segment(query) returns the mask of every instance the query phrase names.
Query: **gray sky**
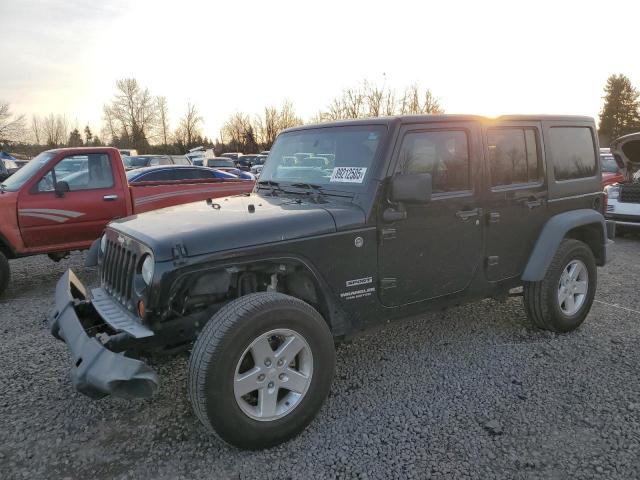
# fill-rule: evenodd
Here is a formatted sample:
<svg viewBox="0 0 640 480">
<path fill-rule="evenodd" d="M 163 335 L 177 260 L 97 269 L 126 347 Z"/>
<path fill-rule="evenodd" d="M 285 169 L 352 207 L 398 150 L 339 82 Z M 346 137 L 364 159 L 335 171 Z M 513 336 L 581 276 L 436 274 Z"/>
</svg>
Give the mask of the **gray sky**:
<svg viewBox="0 0 640 480">
<path fill-rule="evenodd" d="M 0 0 L 2 27 L 0 43 L 0 99 L 10 101 L 16 113 L 34 114 L 63 113 L 81 129 L 88 121 L 95 131 L 100 131 L 102 105 L 112 97 L 116 79 L 133 76 L 153 93 L 168 97 L 171 120 L 174 125 L 190 101 L 196 103 L 204 118 L 204 134 L 215 137 L 225 119 L 236 111 L 257 114 L 266 106 L 290 99 L 301 116 L 307 120 L 346 87 L 355 86 L 365 79 L 399 89 L 416 82 L 436 93 L 448 113 L 472 113 L 488 115 L 507 113 L 564 113 L 596 116 L 601 106 L 602 87 L 611 73 L 625 73 L 640 88 L 639 42 L 637 29 L 626 27 L 625 18 L 640 19 L 640 1 L 503 1 L 331 1 L 158 1 Z"/>
</svg>

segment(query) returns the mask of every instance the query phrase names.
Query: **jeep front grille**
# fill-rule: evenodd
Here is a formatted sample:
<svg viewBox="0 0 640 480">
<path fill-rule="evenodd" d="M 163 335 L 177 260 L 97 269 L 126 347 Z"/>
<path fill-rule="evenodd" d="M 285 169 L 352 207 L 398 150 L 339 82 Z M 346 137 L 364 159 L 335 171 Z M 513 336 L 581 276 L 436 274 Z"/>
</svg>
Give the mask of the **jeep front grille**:
<svg viewBox="0 0 640 480">
<path fill-rule="evenodd" d="M 619 201 L 625 203 L 640 203 L 640 183 L 621 185 L 620 192 Z"/>
<path fill-rule="evenodd" d="M 103 257 L 101 277 L 103 288 L 111 295 L 126 307 L 132 296 L 134 276 L 137 262 L 137 254 L 116 243 L 108 240 L 106 244 L 106 250 Z"/>
</svg>

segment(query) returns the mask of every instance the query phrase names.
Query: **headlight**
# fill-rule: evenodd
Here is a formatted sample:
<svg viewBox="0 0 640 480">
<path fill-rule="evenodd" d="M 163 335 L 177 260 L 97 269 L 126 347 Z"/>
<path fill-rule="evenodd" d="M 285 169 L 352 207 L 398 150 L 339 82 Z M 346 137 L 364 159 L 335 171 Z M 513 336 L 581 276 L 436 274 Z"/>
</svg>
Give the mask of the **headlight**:
<svg viewBox="0 0 640 480">
<path fill-rule="evenodd" d="M 100 250 L 103 255 L 105 254 L 106 250 L 107 238 L 105 233 L 101 238 L 100 245 Z"/>
<path fill-rule="evenodd" d="M 611 185 L 606 187 L 604 191 L 608 198 L 614 200 L 619 198 L 620 189 L 619 186 L 615 185 Z"/>
<path fill-rule="evenodd" d="M 144 281 L 147 285 L 150 285 L 154 272 L 154 259 L 152 255 L 148 253 L 145 257 L 141 267 L 141 274 Z"/>
</svg>

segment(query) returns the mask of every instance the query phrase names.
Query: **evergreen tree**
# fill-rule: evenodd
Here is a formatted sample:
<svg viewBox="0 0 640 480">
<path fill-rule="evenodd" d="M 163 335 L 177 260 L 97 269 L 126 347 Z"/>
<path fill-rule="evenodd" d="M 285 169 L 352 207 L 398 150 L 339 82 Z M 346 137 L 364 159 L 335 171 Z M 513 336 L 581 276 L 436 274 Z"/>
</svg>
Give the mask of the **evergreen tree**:
<svg viewBox="0 0 640 480">
<path fill-rule="evenodd" d="M 622 74 L 614 74 L 609 77 L 605 87 L 604 104 L 599 117 L 600 121 L 599 126 L 600 134 L 609 140 L 612 140 L 620 136 L 640 130 L 640 93 L 637 89 L 633 87 L 629 78 Z"/>
<path fill-rule="evenodd" d="M 67 142 L 69 147 L 78 147 L 83 146 L 83 140 L 81 135 L 77 128 L 75 128 L 75 129 L 71 131 L 69 137 L 68 142 Z"/>
<path fill-rule="evenodd" d="M 86 145 L 89 146 L 93 136 L 92 132 L 89 126 L 90 125 L 86 125 L 84 129 L 84 132 L 86 140 Z"/>
</svg>

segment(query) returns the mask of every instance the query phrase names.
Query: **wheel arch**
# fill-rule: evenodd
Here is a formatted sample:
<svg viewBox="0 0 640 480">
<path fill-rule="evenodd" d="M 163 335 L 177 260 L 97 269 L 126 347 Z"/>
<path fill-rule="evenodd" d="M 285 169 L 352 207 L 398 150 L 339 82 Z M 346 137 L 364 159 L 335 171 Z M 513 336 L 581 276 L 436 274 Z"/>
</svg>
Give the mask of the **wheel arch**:
<svg viewBox="0 0 640 480">
<path fill-rule="evenodd" d="M 226 262 L 222 264 L 211 265 L 186 272 L 175 279 L 170 289 L 169 297 L 174 298 L 186 285 L 191 284 L 201 277 L 225 271 L 238 273 L 249 272 L 276 273 L 278 277 L 277 291 L 299 299 L 308 303 L 318 310 L 327 323 L 333 335 L 338 337 L 348 334 L 351 328 L 351 323 L 348 316 L 340 306 L 328 283 L 317 268 L 306 258 L 294 255 L 241 258 L 236 258 L 231 262 Z"/>
<path fill-rule="evenodd" d="M 588 245 L 594 254 L 598 266 L 604 265 L 606 261 L 607 232 L 605 219 L 601 213 L 590 209 L 580 209 L 557 214 L 550 218 L 543 228 L 532 251 L 522 276 L 522 280 L 530 282 L 539 281 L 543 279 L 550 264 L 563 238 L 571 238 L 582 241 Z"/>
</svg>

